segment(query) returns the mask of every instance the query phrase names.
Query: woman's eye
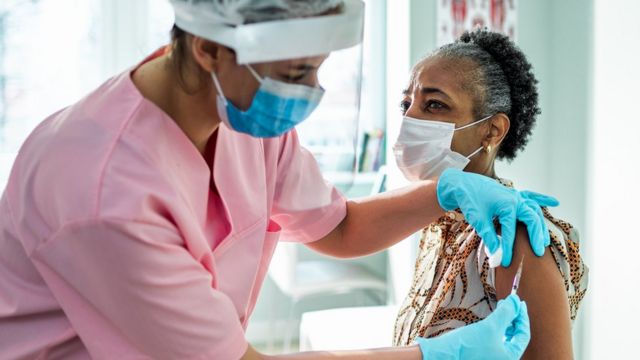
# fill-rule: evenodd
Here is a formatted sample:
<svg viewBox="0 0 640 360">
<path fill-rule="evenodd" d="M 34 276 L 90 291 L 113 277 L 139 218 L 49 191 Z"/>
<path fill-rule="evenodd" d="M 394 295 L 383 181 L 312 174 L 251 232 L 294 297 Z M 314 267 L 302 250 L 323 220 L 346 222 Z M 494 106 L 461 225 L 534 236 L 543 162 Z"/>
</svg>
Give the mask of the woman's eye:
<svg viewBox="0 0 640 360">
<path fill-rule="evenodd" d="M 306 75 L 306 73 L 301 73 L 303 74 L 295 75 L 283 75 L 283 79 L 288 82 L 297 82 L 303 79 Z"/>
<path fill-rule="evenodd" d="M 432 100 L 429 100 L 425 105 L 425 110 L 430 112 L 439 111 L 449 108 L 444 104 L 440 102 Z"/>
<path fill-rule="evenodd" d="M 401 101 L 400 105 L 400 109 L 403 114 L 407 112 L 410 106 L 410 102 L 405 100 L 406 101 Z"/>
</svg>

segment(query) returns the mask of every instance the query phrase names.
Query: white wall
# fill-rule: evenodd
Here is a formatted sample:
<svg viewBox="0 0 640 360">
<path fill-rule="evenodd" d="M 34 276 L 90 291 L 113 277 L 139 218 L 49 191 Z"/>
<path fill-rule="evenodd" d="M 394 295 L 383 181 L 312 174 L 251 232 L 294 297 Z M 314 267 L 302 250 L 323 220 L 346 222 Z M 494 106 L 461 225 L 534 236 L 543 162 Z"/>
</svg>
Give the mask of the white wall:
<svg viewBox="0 0 640 360">
<path fill-rule="evenodd" d="M 415 2 L 408 0 L 387 1 L 386 16 L 387 25 L 386 82 L 386 121 L 387 152 L 386 156 L 388 177 L 387 182 L 387 189 L 394 189 L 405 185 L 406 181 L 395 164 L 395 160 L 391 148 L 399 133 L 400 126 L 399 97 L 406 84 L 411 65 L 411 26 L 411 14 L 416 13 Z M 413 274 L 413 262 L 415 258 L 415 245 L 408 241 L 403 241 L 393 246 L 389 251 L 389 268 L 390 272 L 388 277 L 390 285 L 389 299 L 392 304 L 397 304 L 403 300 L 410 287 Z"/>
<path fill-rule="evenodd" d="M 640 272 L 640 238 L 637 233 L 636 222 L 640 213 L 640 163 L 637 144 L 640 133 L 640 118 L 638 114 L 640 74 L 640 20 L 640 2 L 633 0 L 595 0 L 594 63 L 595 72 L 593 98 L 594 124 L 591 136 L 590 188 L 591 200 L 589 216 L 590 225 L 589 230 L 592 234 L 591 255 L 591 320 L 589 327 L 587 344 L 591 359 L 617 359 L 634 357 L 637 350 L 640 333 L 636 325 L 640 323 L 640 313 L 636 304 L 640 295 L 637 276 Z"/>
</svg>

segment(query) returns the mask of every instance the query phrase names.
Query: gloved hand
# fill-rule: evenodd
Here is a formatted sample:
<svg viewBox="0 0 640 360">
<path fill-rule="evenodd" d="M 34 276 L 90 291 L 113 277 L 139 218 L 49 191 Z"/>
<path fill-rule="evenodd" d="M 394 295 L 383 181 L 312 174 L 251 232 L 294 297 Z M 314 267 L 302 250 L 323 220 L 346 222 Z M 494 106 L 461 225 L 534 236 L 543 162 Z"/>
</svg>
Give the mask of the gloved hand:
<svg viewBox="0 0 640 360">
<path fill-rule="evenodd" d="M 516 295 L 512 295 L 499 302 L 495 311 L 486 318 L 478 322 L 449 332 L 441 336 L 429 339 L 421 338 L 416 339 L 423 356 L 423 360 L 432 360 L 478 359 L 507 360 L 520 359 L 530 340 L 530 324 L 526 304 Z"/>
<path fill-rule="evenodd" d="M 526 225 L 532 249 L 536 255 L 542 256 L 546 246 L 550 245 L 550 236 L 540 206 L 556 206 L 560 203 L 553 197 L 526 191 L 521 192 L 504 186 L 488 177 L 451 168 L 442 172 L 437 185 L 437 195 L 440 206 L 447 211 L 460 208 L 467 221 L 476 231 L 482 239 L 491 254 L 502 252 L 502 266 L 509 266 L 512 260 L 512 253 L 516 230 L 516 221 L 521 221 Z M 499 242 L 493 220 L 497 217 L 501 225 L 501 240 Z"/>
</svg>

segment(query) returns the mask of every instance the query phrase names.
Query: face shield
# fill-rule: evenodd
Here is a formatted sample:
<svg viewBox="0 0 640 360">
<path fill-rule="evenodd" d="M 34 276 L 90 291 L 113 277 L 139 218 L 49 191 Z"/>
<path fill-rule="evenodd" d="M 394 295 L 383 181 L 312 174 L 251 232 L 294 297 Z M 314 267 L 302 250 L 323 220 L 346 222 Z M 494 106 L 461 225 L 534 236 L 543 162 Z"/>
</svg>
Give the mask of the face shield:
<svg viewBox="0 0 640 360">
<path fill-rule="evenodd" d="M 236 130 L 258 137 L 276 137 L 295 126 L 301 145 L 314 155 L 325 178 L 344 191 L 351 186 L 355 174 L 362 71 L 362 48 L 364 5 L 361 0 L 324 0 L 292 1 L 290 6 L 287 1 L 259 1 L 233 0 L 225 2 L 172 0 L 176 15 L 176 25 L 182 30 L 225 46 L 229 49 L 228 54 L 222 54 L 221 65 L 212 76 L 218 95 L 218 112 L 225 123 Z M 293 18 L 277 19 L 278 11 L 289 12 Z"/>
</svg>

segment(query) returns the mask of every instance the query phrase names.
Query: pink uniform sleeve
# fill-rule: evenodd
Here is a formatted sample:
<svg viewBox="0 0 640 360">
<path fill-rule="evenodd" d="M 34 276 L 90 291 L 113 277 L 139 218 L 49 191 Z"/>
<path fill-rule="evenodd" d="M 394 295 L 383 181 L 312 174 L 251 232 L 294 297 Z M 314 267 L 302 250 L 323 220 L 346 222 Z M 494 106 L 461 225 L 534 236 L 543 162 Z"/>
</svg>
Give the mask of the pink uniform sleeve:
<svg viewBox="0 0 640 360">
<path fill-rule="evenodd" d="M 317 163 L 312 154 L 300 145 L 295 129 L 282 137 L 274 202 L 272 209 L 272 219 L 282 227 L 282 241 L 288 241 L 306 243 L 318 240 L 328 234 L 339 225 L 346 215 L 346 200 L 335 187 L 324 180 Z"/>
<path fill-rule="evenodd" d="M 248 346 L 233 303 L 227 296 L 213 287 L 213 277 L 209 271 L 190 255 L 178 233 L 172 229 L 153 224 L 111 219 L 100 219 L 73 223 L 64 227 L 51 238 L 37 248 L 32 255 L 35 264 L 93 358 L 214 359 L 240 359 Z"/>
</svg>

